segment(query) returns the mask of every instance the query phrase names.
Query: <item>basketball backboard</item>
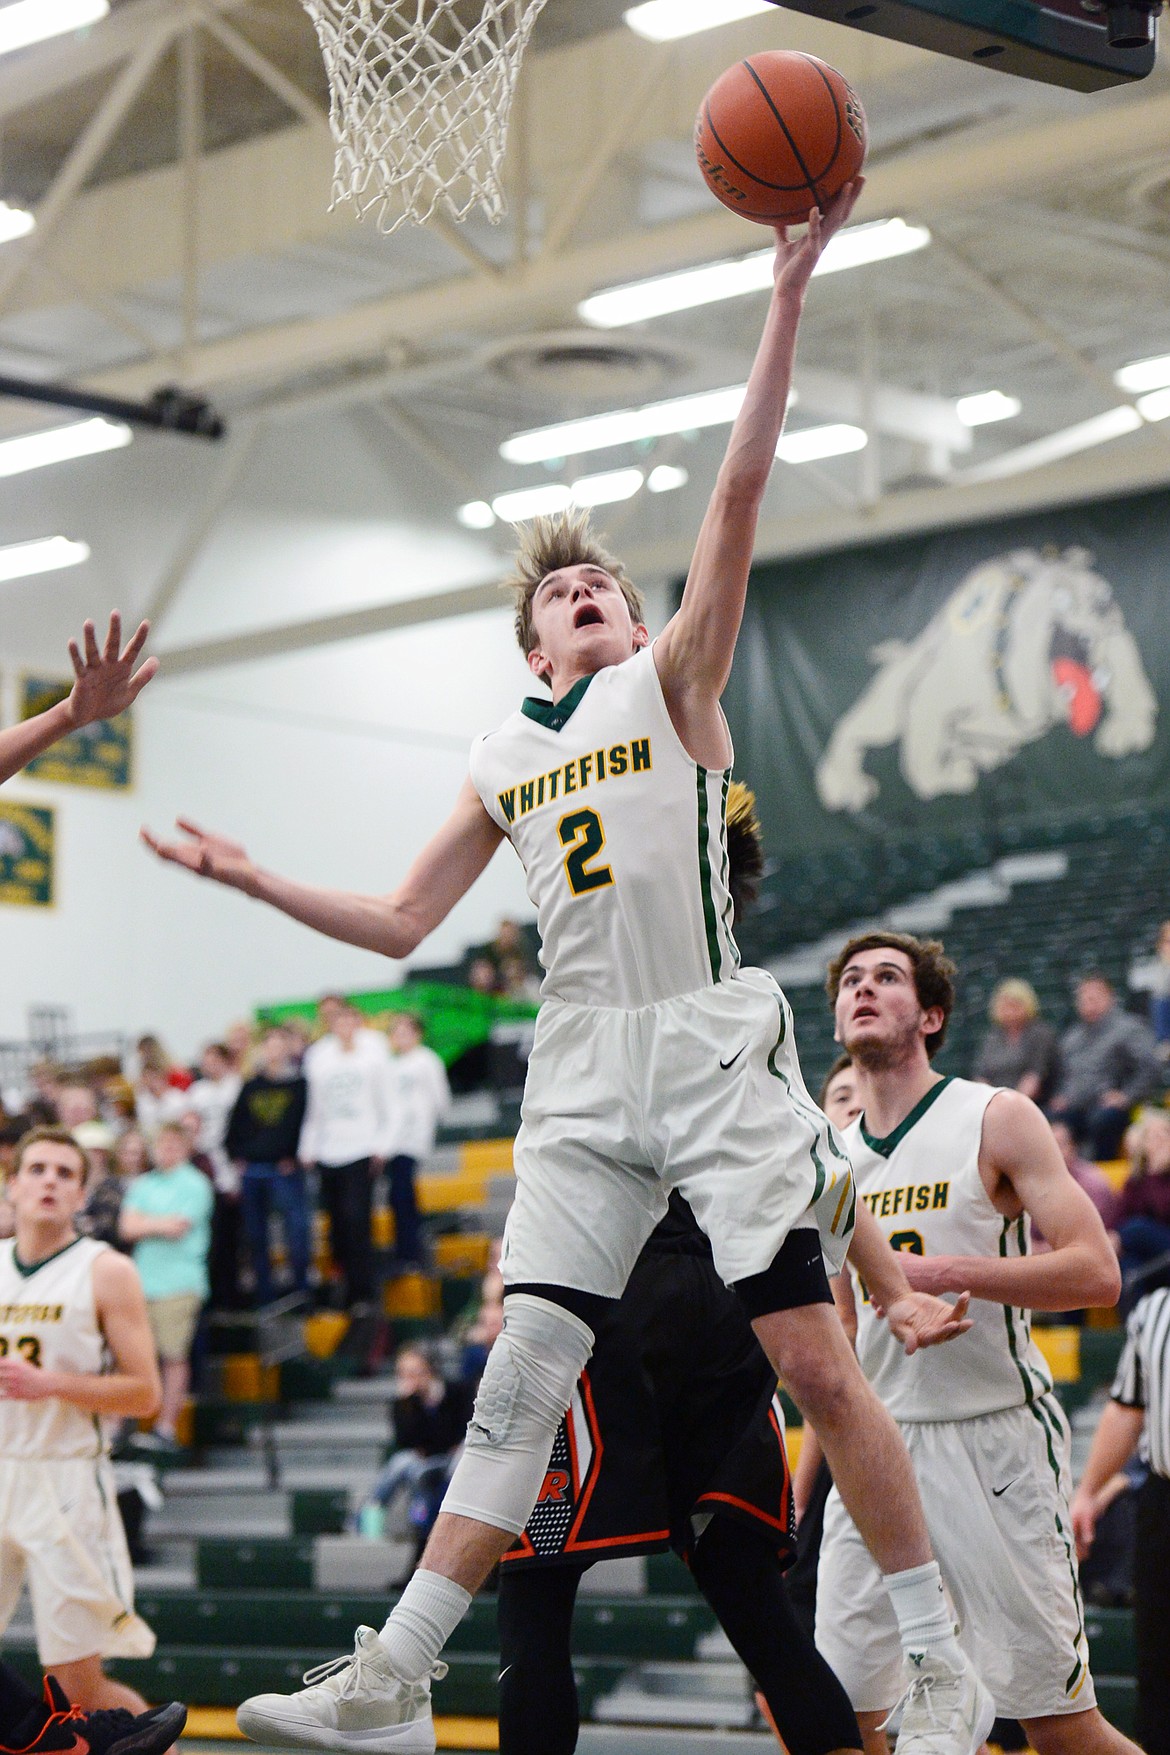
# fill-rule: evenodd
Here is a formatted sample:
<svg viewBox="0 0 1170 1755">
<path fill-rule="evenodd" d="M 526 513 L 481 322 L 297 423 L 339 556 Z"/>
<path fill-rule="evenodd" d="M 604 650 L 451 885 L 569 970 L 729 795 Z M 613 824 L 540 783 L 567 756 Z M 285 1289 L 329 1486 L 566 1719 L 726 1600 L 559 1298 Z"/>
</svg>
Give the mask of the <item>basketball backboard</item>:
<svg viewBox="0 0 1170 1755">
<path fill-rule="evenodd" d="M 864 5 L 855 0 L 774 0 L 784 8 L 1039 81 L 1087 91 L 1144 78 L 1155 64 L 1157 22 L 1162 0 L 1093 0 L 1088 8 L 1079 0 L 1001 0 L 992 8 L 983 0 L 882 0 Z"/>
</svg>

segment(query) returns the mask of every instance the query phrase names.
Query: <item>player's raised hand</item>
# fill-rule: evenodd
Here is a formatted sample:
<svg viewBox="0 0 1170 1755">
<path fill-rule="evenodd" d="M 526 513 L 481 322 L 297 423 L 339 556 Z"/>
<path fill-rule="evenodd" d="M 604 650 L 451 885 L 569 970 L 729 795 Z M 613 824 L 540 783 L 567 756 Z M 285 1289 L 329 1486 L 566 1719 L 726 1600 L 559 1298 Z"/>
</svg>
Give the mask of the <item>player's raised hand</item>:
<svg viewBox="0 0 1170 1755">
<path fill-rule="evenodd" d="M 865 184 L 865 177 L 858 176 L 842 186 L 823 214 L 816 207 L 810 212 L 806 233 L 797 239 L 790 238 L 788 225 L 775 225 L 776 249 L 775 281 L 777 290 L 802 297 L 815 267 L 832 236 L 845 224 Z"/>
<path fill-rule="evenodd" d="M 135 669 L 150 630 L 149 621 L 142 622 L 123 650 L 121 646 L 122 631 L 120 613 L 114 610 L 111 614 L 104 644 L 99 648 L 94 622 L 88 620 L 84 623 L 81 642 L 69 640 L 68 649 L 75 676 L 74 686 L 67 699 L 74 729 L 96 721 L 114 718 L 132 704 L 158 670 L 159 660 L 153 656 Z"/>
<path fill-rule="evenodd" d="M 972 1328 L 972 1320 L 966 1316 L 970 1293 L 962 1292 L 953 1305 L 930 1294 L 912 1291 L 898 1298 L 884 1311 L 878 1308 L 878 1314 L 884 1315 L 891 1331 L 902 1344 L 908 1357 L 923 1347 L 941 1344 Z"/>
<path fill-rule="evenodd" d="M 186 839 L 165 842 L 144 826 L 140 832 L 141 840 L 161 859 L 181 866 L 198 875 L 231 887 L 247 891 L 256 869 L 242 844 L 201 828 L 188 819 L 179 818 L 175 825 Z"/>
</svg>

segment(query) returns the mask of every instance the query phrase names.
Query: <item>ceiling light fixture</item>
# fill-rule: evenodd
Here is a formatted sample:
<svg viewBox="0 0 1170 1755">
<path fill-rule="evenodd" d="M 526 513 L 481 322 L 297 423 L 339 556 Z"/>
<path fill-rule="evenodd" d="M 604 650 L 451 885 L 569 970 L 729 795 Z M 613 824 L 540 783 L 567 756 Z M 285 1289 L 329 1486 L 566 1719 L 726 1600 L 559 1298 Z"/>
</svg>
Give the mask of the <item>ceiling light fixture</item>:
<svg viewBox="0 0 1170 1755">
<path fill-rule="evenodd" d="M 1142 428 L 1142 416 L 1134 406 L 1125 403 L 1086 420 L 1004 453 L 955 476 L 952 480 L 971 483 L 1002 479 L 1052 464 Z"/>
<path fill-rule="evenodd" d="M 732 423 L 741 406 L 747 385 L 740 384 L 627 409 L 590 416 L 513 435 L 500 446 L 500 456 L 509 462 L 523 464 L 553 460 L 650 438 Z"/>
<path fill-rule="evenodd" d="M 657 494 L 677 490 L 687 485 L 689 478 L 688 471 L 684 468 L 663 463 L 651 470 L 646 483 L 648 490 L 652 493 Z"/>
<path fill-rule="evenodd" d="M 565 510 L 572 502 L 571 490 L 564 484 L 544 484 L 536 487 L 506 492 L 495 497 L 491 503 L 491 510 L 503 522 L 520 522 L 537 516 L 552 514 Z"/>
<path fill-rule="evenodd" d="M 1143 418 L 1149 422 L 1158 422 L 1170 417 L 1170 385 L 1139 397 L 1136 407 Z"/>
<path fill-rule="evenodd" d="M 582 320 L 601 328 L 611 328 L 768 289 L 772 284 L 775 268 L 775 251 L 768 249 L 737 258 L 718 261 L 606 289 L 581 301 L 576 309 Z M 918 251 L 932 241 L 928 227 L 910 224 L 898 217 L 849 227 L 831 239 L 815 269 L 814 278 Z"/>
<path fill-rule="evenodd" d="M 34 229 L 36 222 L 34 215 L 30 212 L 0 200 L 0 243 L 11 241 L 27 234 Z"/>
<path fill-rule="evenodd" d="M 15 0 L 0 9 L 0 55 L 94 23 L 108 15 L 109 0 Z"/>
<path fill-rule="evenodd" d="M 644 38 L 656 42 L 670 41 L 772 10 L 771 0 L 646 0 L 624 11 L 623 17 L 630 29 Z"/>
<path fill-rule="evenodd" d="M 463 504 L 457 509 L 456 516 L 459 523 L 465 528 L 473 530 L 485 530 L 491 528 L 497 520 L 491 506 L 485 501 L 479 500 Z"/>
<path fill-rule="evenodd" d="M 129 425 L 99 417 L 85 420 L 0 441 L 0 477 L 6 477 L 44 466 L 123 447 L 131 442 L 133 434 Z"/>
<path fill-rule="evenodd" d="M 645 480 L 643 472 L 636 468 L 626 468 L 580 477 L 571 483 L 570 490 L 573 502 L 576 506 L 590 507 L 620 502 L 630 498 L 639 491 Z"/>
<path fill-rule="evenodd" d="M 1133 394 L 1170 387 L 1170 354 L 1146 358 L 1131 362 L 1114 373 L 1114 382 L 1120 388 Z"/>
<path fill-rule="evenodd" d="M 868 442 L 868 435 L 861 427 L 848 423 L 832 423 L 781 436 L 776 449 L 776 457 L 789 464 L 799 464 L 851 453 L 864 449 Z"/>
<path fill-rule="evenodd" d="M 90 550 L 86 544 L 59 535 L 0 547 L 0 581 L 7 581 L 73 566 L 84 562 L 89 558 Z"/>
<path fill-rule="evenodd" d="M 961 396 L 954 405 L 959 419 L 968 427 L 975 427 L 1013 418 L 1021 412 L 1022 404 L 1019 399 L 996 390 Z"/>
</svg>

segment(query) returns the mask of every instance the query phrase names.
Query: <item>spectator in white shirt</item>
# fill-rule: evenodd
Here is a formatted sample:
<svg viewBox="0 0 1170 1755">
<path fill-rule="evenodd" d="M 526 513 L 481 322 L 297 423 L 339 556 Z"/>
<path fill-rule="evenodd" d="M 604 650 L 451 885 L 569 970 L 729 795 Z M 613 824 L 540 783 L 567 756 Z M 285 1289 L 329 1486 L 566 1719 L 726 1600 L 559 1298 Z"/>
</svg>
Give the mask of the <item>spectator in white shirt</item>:
<svg viewBox="0 0 1170 1755">
<path fill-rule="evenodd" d="M 211 1249 L 208 1263 L 211 1307 L 218 1309 L 232 1309 L 240 1307 L 241 1177 L 239 1166 L 225 1151 L 226 1128 L 242 1084 L 231 1048 L 219 1042 L 206 1045 L 200 1059 L 201 1076 L 185 1094 L 186 1111 L 197 1115 L 200 1125 L 194 1148 L 210 1164 L 215 1193 Z"/>
<path fill-rule="evenodd" d="M 350 1310 L 371 1304 L 374 1296 L 374 1267 L 371 1234 L 372 1183 L 383 1167 L 391 1139 L 393 1095 L 388 1044 L 379 1033 L 361 1027 L 360 1014 L 349 1004 L 334 1008 L 330 1030 L 306 1051 L 302 1069 L 308 1085 L 308 1098 L 298 1153 L 303 1163 L 318 1169 L 322 1203 L 329 1216 L 332 1256 L 342 1275 L 344 1303 Z"/>
<path fill-rule="evenodd" d="M 134 1088 L 136 1126 L 148 1139 L 152 1139 L 162 1126 L 179 1121 L 189 1107 L 186 1092 L 171 1083 L 165 1070 L 159 1066 L 145 1065 Z"/>
<path fill-rule="evenodd" d="M 395 1081 L 394 1132 L 388 1160 L 389 1195 L 396 1222 L 396 1264 L 400 1270 L 421 1264 L 423 1254 L 414 1181 L 418 1167 L 433 1152 L 437 1127 L 451 1099 L 445 1067 L 439 1055 L 423 1043 L 424 1028 L 421 1018 L 412 1012 L 396 1013 L 389 1031 Z"/>
</svg>

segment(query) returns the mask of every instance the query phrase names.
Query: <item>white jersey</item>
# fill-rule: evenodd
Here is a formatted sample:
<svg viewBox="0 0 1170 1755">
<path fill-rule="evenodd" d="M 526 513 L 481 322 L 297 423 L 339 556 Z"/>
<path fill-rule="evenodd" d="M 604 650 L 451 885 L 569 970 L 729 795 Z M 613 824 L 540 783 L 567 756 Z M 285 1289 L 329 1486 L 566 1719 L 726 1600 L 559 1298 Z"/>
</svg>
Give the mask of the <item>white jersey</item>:
<svg viewBox="0 0 1170 1755">
<path fill-rule="evenodd" d="M 867 1204 L 893 1247 L 926 1255 L 1016 1257 L 1028 1254 L 1030 1226 L 1027 1216 L 1008 1220 L 992 1206 L 979 1172 L 983 1116 L 997 1088 L 948 1077 L 933 1087 L 890 1136 L 878 1141 L 867 1133 L 864 1114 L 845 1133 L 859 1196 Z M 970 1304 L 973 1328 L 948 1343 L 908 1356 L 872 1307 L 854 1273 L 858 1318 L 857 1352 L 865 1374 L 895 1419 L 910 1421 L 957 1421 L 1029 1404 L 1053 1387 L 1048 1367 L 1031 1337 L 1030 1311 L 975 1299 Z"/>
<path fill-rule="evenodd" d="M 651 649 L 579 681 L 556 705 L 529 697 L 498 731 L 477 740 L 471 752 L 470 776 L 490 816 L 512 841 L 525 869 L 529 896 L 537 909 L 545 975 L 541 996 L 591 1006 L 637 1009 L 731 979 L 740 961 L 732 934 L 725 828 L 725 803 L 731 770 L 706 770 L 687 754 L 670 719 Z"/>
<path fill-rule="evenodd" d="M 0 1241 L 0 1356 L 23 1358 L 47 1370 L 87 1374 L 102 1373 L 107 1351 L 96 1315 L 93 1288 L 93 1263 L 110 1246 L 93 1238 L 80 1237 L 31 1269 L 17 1261 L 15 1240 Z M 39 1401 L 17 1401 L 0 1397 L 0 1458 L 42 1459 L 96 1457 L 107 1449 L 100 1418 L 55 1397 Z"/>
</svg>

